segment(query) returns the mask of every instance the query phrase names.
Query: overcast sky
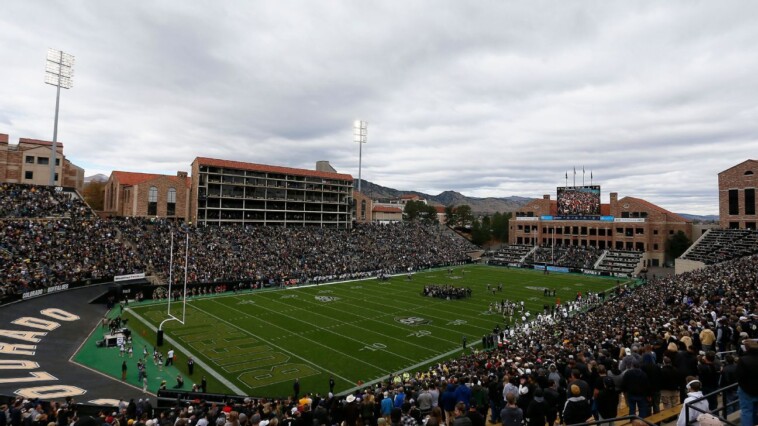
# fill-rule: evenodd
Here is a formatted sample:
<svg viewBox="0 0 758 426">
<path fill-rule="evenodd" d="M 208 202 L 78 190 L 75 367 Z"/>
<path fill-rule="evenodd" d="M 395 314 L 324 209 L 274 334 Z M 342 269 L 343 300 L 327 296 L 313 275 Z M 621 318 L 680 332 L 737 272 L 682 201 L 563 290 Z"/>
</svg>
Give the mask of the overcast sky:
<svg viewBox="0 0 758 426">
<path fill-rule="evenodd" d="M 22 137 L 52 140 L 55 89 L 43 83 L 46 51 L 51 47 L 76 55 L 74 89 L 62 92 L 59 134 L 67 156 L 90 175 L 118 170 L 169 173 L 187 169 L 196 155 L 312 169 L 317 160 L 329 160 L 338 171 L 358 177 L 358 145 L 352 142 L 353 119 L 369 121 L 368 142 L 363 148 L 363 178 L 381 185 L 433 194 L 452 189 L 470 196 L 541 196 L 564 184 L 567 170 L 571 185 L 575 166 L 579 185 L 585 168 L 585 183 L 601 184 L 604 203 L 611 192 L 644 198 L 676 212 L 717 214 L 717 173 L 758 153 L 758 2 L 702 1 L 660 2 L 592 1 L 275 1 L 4 1 L 0 9 L 0 133 L 9 133 L 12 144 Z"/>
</svg>

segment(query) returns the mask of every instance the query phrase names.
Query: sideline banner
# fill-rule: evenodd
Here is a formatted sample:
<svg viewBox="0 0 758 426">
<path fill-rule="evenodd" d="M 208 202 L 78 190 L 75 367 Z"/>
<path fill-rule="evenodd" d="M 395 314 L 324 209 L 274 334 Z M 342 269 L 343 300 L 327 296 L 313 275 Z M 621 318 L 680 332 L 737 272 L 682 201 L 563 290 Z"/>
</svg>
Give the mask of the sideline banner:
<svg viewBox="0 0 758 426">
<path fill-rule="evenodd" d="M 130 280 L 143 279 L 145 278 L 145 273 L 133 273 L 135 274 L 131 274 L 115 276 L 114 275 L 113 282 L 117 282 Z"/>
</svg>

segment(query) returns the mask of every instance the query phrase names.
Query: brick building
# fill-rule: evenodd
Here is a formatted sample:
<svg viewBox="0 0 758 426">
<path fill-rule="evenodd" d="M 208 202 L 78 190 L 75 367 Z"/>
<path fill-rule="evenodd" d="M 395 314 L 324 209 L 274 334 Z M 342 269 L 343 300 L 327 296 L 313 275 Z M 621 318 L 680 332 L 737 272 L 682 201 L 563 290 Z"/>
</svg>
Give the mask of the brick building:
<svg viewBox="0 0 758 426">
<path fill-rule="evenodd" d="M 666 240 L 681 230 L 692 241 L 693 229 L 691 222 L 676 214 L 642 199 L 631 197 L 618 198 L 618 194 L 612 191 L 609 204 L 601 204 L 598 220 L 562 220 L 557 216 L 558 208 L 556 200 L 551 200 L 550 195 L 544 195 L 542 199 L 533 200 L 518 210 L 509 222 L 509 243 L 548 246 L 582 246 L 603 249 L 630 250 L 644 252 L 643 258 L 648 266 L 662 266 L 665 261 Z"/>
<path fill-rule="evenodd" d="M 52 142 L 25 138 L 20 138 L 18 145 L 9 145 L 9 135 L 0 133 L 0 182 L 42 185 L 48 185 L 50 176 L 50 163 Z M 84 183 L 84 170 L 70 162 L 64 155 L 62 143 L 58 142 L 56 146 L 56 185 L 81 191 Z"/>
<path fill-rule="evenodd" d="M 307 226 L 351 228 L 353 219 L 353 179 L 351 175 L 322 170 L 326 166 L 321 162 L 321 170 L 310 170 L 198 157 L 192 162 L 192 191 L 190 213 L 191 221 L 199 225 L 219 225 L 237 223 L 258 226 Z"/>
<path fill-rule="evenodd" d="M 372 221 L 378 223 L 388 223 L 403 222 L 403 209 L 399 207 L 394 206 L 380 205 L 374 205 L 372 208 Z"/>
<path fill-rule="evenodd" d="M 111 216 L 172 218 L 178 220 L 186 220 L 189 216 L 190 179 L 185 172 L 177 172 L 177 176 L 119 171 L 113 171 L 105 185 L 104 204 L 104 213 Z"/>
<path fill-rule="evenodd" d="M 758 160 L 746 160 L 718 174 L 719 202 L 719 210 L 720 224 L 722 228 L 741 229 L 756 229 L 756 223 L 758 219 L 756 215 L 756 189 L 758 185 Z"/>
<path fill-rule="evenodd" d="M 355 214 L 354 219 L 357 223 L 368 223 L 372 222 L 373 218 L 372 211 L 373 213 L 373 200 L 364 194 L 355 190 L 353 194 L 355 205 L 354 210 Z"/>
</svg>

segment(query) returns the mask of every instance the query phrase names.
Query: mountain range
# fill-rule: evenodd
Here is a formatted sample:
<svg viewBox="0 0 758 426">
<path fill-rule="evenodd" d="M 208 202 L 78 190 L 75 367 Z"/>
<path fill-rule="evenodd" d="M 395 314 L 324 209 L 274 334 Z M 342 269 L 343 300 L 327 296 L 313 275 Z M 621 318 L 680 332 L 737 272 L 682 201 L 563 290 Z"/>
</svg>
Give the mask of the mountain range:
<svg viewBox="0 0 758 426">
<path fill-rule="evenodd" d="M 469 197 L 455 191 L 445 191 L 437 195 L 431 195 L 416 191 L 398 190 L 382 186 L 365 180 L 361 180 L 361 186 L 362 192 L 370 198 L 377 200 L 386 199 L 397 199 L 404 195 L 417 195 L 421 198 L 426 200 L 432 205 L 452 206 L 463 205 L 469 205 L 475 214 L 492 214 L 496 212 L 513 212 L 532 200 L 531 198 L 513 196 L 509 197 L 488 197 L 484 198 L 474 197 Z M 354 185 L 357 191 L 359 181 L 355 180 Z"/>
</svg>

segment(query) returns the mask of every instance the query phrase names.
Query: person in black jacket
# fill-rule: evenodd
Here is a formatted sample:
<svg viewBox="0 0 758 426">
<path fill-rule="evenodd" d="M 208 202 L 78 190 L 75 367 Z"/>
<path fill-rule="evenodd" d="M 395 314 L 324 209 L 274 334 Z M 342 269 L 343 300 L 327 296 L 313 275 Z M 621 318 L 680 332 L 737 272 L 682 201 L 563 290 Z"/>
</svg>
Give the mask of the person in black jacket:
<svg viewBox="0 0 758 426">
<path fill-rule="evenodd" d="M 642 358 L 642 371 L 644 371 L 648 378 L 650 384 L 652 412 L 656 413 L 660 412 L 662 377 L 661 368 L 656 364 L 652 354 L 647 352 Z"/>
<path fill-rule="evenodd" d="M 580 387 L 573 383 L 570 388 L 571 397 L 567 399 L 566 403 L 563 410 L 563 417 L 566 425 L 585 423 L 590 416 L 591 418 L 591 407 L 589 401 L 583 396 Z"/>
<path fill-rule="evenodd" d="M 723 388 L 734 384 L 738 382 L 737 370 L 737 366 L 733 355 L 727 355 L 725 358 L 725 364 L 722 369 L 719 380 L 719 388 Z M 738 401 L 737 391 L 736 387 L 723 392 L 723 400 L 728 414 L 735 412 L 738 408 L 738 403 L 736 404 L 729 405 L 730 403 Z"/>
<path fill-rule="evenodd" d="M 546 422 L 551 425 L 553 425 L 558 415 L 559 408 L 562 407 L 562 403 L 560 394 L 558 390 L 558 384 L 551 379 L 548 379 L 548 385 L 543 391 L 546 404 Z"/>
<path fill-rule="evenodd" d="M 665 410 L 679 404 L 680 398 L 680 391 L 683 384 L 681 381 L 681 376 L 678 370 L 673 366 L 670 357 L 663 357 L 663 365 L 661 369 L 661 401 Z"/>
<path fill-rule="evenodd" d="M 543 390 L 541 388 L 537 387 L 534 392 L 533 398 L 530 402 L 526 412 L 527 422 L 527 426 L 544 426 L 546 422 L 547 404 L 545 401 Z"/>
<path fill-rule="evenodd" d="M 635 359 L 631 364 L 631 368 L 625 371 L 623 375 L 621 389 L 625 394 L 627 403 L 629 407 L 629 415 L 633 415 L 637 414 L 641 417 L 647 417 L 650 413 L 650 405 L 652 393 L 649 380 L 646 374 L 639 367 Z"/>
<path fill-rule="evenodd" d="M 608 419 L 617 417 L 619 401 L 619 392 L 616 388 L 614 379 L 606 375 L 604 366 L 600 366 L 599 370 L 600 374 L 595 384 L 594 397 L 596 404 L 597 413 L 601 419 Z"/>
<path fill-rule="evenodd" d="M 704 357 L 701 357 L 698 367 L 698 378 L 701 383 L 701 388 L 704 395 L 712 393 L 718 389 L 718 383 L 720 372 L 714 364 L 715 358 L 715 352 L 709 350 Z M 718 404 L 717 398 L 718 394 L 714 394 L 708 397 L 709 410 L 715 410 Z"/>
<path fill-rule="evenodd" d="M 741 413 L 741 426 L 747 426 L 758 424 L 758 410 L 755 409 L 758 404 L 758 340 L 754 339 L 744 341 L 746 353 L 740 357 L 737 366 L 737 373 L 739 386 L 738 391 Z"/>
</svg>

